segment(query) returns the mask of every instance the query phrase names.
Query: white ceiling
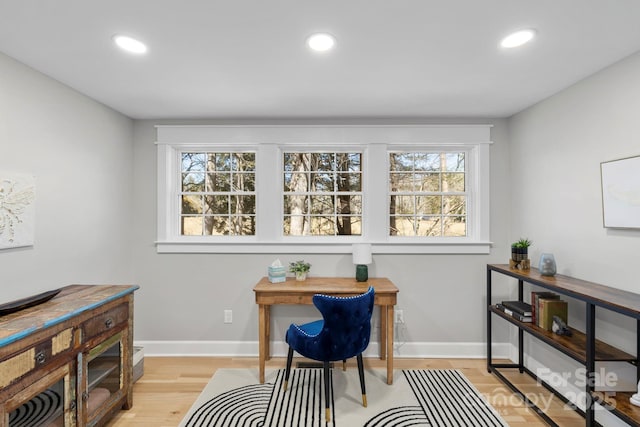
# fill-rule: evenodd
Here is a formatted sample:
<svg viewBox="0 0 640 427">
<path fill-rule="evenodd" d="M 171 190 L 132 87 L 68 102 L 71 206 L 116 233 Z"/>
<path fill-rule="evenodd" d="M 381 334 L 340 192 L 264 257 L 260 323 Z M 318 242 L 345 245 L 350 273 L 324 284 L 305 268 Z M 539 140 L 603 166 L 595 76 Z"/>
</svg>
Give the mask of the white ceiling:
<svg viewBox="0 0 640 427">
<path fill-rule="evenodd" d="M 207 0 L 0 0 L 0 51 L 132 118 L 318 118 L 508 117 L 640 49 L 640 0 Z M 533 44 L 509 51 L 497 47 L 500 39 L 513 30 L 533 26 L 539 33 Z M 337 39 L 337 48 L 329 54 L 314 54 L 305 47 L 305 37 L 316 31 L 331 32 Z M 149 52 L 144 56 L 134 56 L 118 50 L 110 39 L 116 32 L 136 37 L 148 44 Z"/>
</svg>

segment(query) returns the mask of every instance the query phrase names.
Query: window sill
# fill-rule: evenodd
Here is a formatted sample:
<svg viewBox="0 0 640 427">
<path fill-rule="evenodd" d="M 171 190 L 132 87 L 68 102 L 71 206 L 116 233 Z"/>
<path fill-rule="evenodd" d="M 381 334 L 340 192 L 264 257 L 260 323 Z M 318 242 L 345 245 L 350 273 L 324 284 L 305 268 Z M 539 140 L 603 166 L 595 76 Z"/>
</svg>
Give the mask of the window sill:
<svg viewBox="0 0 640 427">
<path fill-rule="evenodd" d="M 165 241 L 156 243 L 157 253 L 222 253 L 226 254 L 233 253 L 289 253 L 312 254 L 352 254 L 351 243 L 343 244 L 336 243 L 264 242 L 216 243 L 212 242 L 175 241 L 174 242 Z M 373 254 L 489 254 L 493 242 L 487 241 L 472 241 L 468 240 L 455 242 L 442 240 L 435 242 L 389 242 L 379 243 L 371 242 Z"/>
</svg>

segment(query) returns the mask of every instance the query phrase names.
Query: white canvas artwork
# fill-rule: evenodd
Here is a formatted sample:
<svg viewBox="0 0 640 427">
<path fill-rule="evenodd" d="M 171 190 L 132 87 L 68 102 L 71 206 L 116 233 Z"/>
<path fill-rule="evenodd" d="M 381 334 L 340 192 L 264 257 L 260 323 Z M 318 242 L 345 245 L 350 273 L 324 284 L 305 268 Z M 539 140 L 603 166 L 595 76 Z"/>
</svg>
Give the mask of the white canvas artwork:
<svg viewBox="0 0 640 427">
<path fill-rule="evenodd" d="M 35 226 L 34 228 L 35 212 L 35 176 L 27 174 L 10 174 L 0 172 L 0 249 L 4 249 L 27 246 L 32 246 L 34 242 Z"/>
<path fill-rule="evenodd" d="M 640 228 L 640 156 L 601 163 L 602 195 L 603 199 L 603 211 L 604 227 L 619 228 Z"/>
</svg>

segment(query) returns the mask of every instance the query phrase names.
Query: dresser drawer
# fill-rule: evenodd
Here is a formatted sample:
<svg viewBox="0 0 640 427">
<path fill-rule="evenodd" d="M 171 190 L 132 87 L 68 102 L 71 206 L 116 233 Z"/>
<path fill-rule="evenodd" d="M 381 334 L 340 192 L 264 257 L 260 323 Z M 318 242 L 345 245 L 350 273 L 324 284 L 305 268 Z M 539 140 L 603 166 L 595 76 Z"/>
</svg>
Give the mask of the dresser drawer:
<svg viewBox="0 0 640 427">
<path fill-rule="evenodd" d="M 127 304 L 122 304 L 96 316 L 84 322 L 81 327 L 83 332 L 82 336 L 83 342 L 91 338 L 113 329 L 122 324 L 127 322 L 128 318 L 129 308 Z"/>
<path fill-rule="evenodd" d="M 0 388 L 6 387 L 31 372 L 36 370 L 49 363 L 52 358 L 69 351 L 72 347 L 73 339 L 73 328 L 68 328 L 37 344 L 15 355 L 8 358 L 0 363 Z"/>
</svg>

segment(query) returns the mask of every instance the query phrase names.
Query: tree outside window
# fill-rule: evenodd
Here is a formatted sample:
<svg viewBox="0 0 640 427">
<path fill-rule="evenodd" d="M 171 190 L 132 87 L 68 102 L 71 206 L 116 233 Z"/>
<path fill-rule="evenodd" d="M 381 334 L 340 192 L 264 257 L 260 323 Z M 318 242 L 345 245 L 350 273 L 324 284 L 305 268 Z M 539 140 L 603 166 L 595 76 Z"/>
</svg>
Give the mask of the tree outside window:
<svg viewBox="0 0 640 427">
<path fill-rule="evenodd" d="M 190 236 L 225 235 L 256 235 L 256 184 L 255 175 L 256 157 L 254 152 L 182 152 L 181 157 L 181 192 L 180 227 L 181 235 Z"/>
<path fill-rule="evenodd" d="M 283 184 L 283 232 L 285 236 L 316 236 L 361 235 L 362 231 L 362 153 L 344 152 L 283 152 Z"/>
<path fill-rule="evenodd" d="M 468 197 L 466 185 L 465 152 L 389 152 L 389 236 L 455 237 L 467 236 L 467 205 Z"/>
</svg>

